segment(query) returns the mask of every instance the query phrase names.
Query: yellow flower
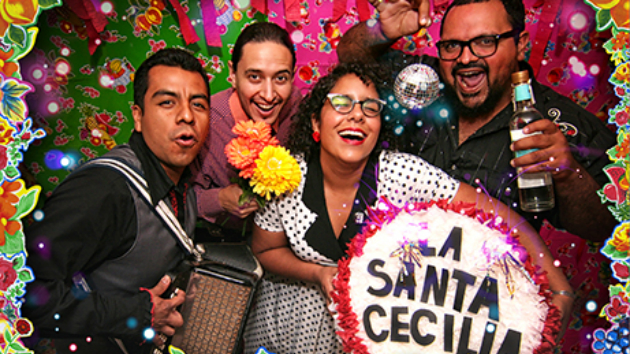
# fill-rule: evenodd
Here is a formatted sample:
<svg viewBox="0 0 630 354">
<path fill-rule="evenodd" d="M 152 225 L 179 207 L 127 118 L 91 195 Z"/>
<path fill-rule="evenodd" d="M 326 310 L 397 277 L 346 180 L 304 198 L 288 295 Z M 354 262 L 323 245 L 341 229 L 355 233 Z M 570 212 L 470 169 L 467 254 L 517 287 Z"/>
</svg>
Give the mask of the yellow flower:
<svg viewBox="0 0 630 354">
<path fill-rule="evenodd" d="M 15 134 L 15 129 L 10 125 L 8 120 L 2 119 L 0 119 L 0 145 L 6 145 L 14 141 L 13 134 L 14 132 Z M 2 91 L 0 89 L 0 96 Z M 0 111 L 1 113 L 1 108 Z"/>
<path fill-rule="evenodd" d="M 301 173 L 298 165 L 296 161 L 285 148 L 277 146 L 267 146 L 259 155 L 250 184 L 253 188 L 253 192 L 263 197 L 267 200 L 271 199 L 272 193 L 279 195 L 283 193 L 292 191 L 299 185 L 301 178 Z"/>
<path fill-rule="evenodd" d="M 622 252 L 628 252 L 630 249 L 630 239 L 629 235 L 630 227 L 630 223 L 625 222 L 615 228 L 615 230 L 613 234 L 613 238 L 607 242 L 610 246 L 614 247 L 617 251 Z"/>
<path fill-rule="evenodd" d="M 630 83 L 630 63 L 625 63 L 617 67 L 613 75 L 614 78 L 622 82 L 626 82 Z"/>
</svg>

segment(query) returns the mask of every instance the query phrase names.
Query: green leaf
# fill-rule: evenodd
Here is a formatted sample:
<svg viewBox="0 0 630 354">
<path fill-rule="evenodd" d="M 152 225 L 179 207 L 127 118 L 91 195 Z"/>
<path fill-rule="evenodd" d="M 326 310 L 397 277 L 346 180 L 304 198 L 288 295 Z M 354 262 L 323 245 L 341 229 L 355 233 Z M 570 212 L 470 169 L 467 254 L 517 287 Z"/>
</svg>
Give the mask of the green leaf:
<svg viewBox="0 0 630 354">
<path fill-rule="evenodd" d="M 34 278 L 32 273 L 27 269 L 23 269 L 22 271 L 18 272 L 18 279 L 25 283 L 28 282 L 32 281 Z"/>
<path fill-rule="evenodd" d="M 62 4 L 61 0 L 39 0 L 39 6 L 43 9 L 48 9 L 53 7 L 58 6 Z"/>
<path fill-rule="evenodd" d="M 260 210 L 264 209 L 266 202 L 266 200 L 264 198 L 256 196 L 258 197 L 255 198 L 257 203 Z"/>
<path fill-rule="evenodd" d="M 20 174 L 19 170 L 15 167 L 11 165 L 8 165 L 3 171 L 4 175 L 6 176 L 8 180 L 13 180 L 19 176 Z"/>
<path fill-rule="evenodd" d="M 17 342 L 10 344 L 10 348 L 14 350 L 15 351 L 27 349 L 23 347 L 21 343 Z"/>
<path fill-rule="evenodd" d="M 23 48 L 26 46 L 27 34 L 26 30 L 22 27 L 11 24 L 8 30 L 8 36 L 11 42 L 16 43 L 19 47 Z"/>
<path fill-rule="evenodd" d="M 626 259 L 628 256 L 628 251 L 622 252 L 615 249 L 611 256 L 612 259 L 619 260 Z"/>
<path fill-rule="evenodd" d="M 617 249 L 613 246 L 607 243 L 606 244 L 602 249 L 601 252 L 608 256 L 612 256 L 613 252 L 617 251 L 615 250 Z"/>
<path fill-rule="evenodd" d="M 3 333 L 4 338 L 5 342 L 8 342 L 11 338 L 11 334 L 9 330 L 9 327 L 5 327 L 5 329 Z"/>
<path fill-rule="evenodd" d="M 9 254 L 15 254 L 24 251 L 24 236 L 23 231 L 19 230 L 13 235 L 9 235 L 5 230 L 5 244 L 2 246 L 0 246 L 0 253 Z"/>
<path fill-rule="evenodd" d="M 606 9 L 601 9 L 597 12 L 596 17 L 597 26 L 596 31 L 600 32 L 608 28 L 612 23 L 612 18 L 610 12 L 610 10 Z"/>
<path fill-rule="evenodd" d="M 32 211 L 36 205 L 39 193 L 41 190 L 41 188 L 32 188 L 29 192 L 21 197 L 16 207 L 17 210 L 15 215 L 10 220 L 17 220 L 22 218 Z"/>
<path fill-rule="evenodd" d="M 12 262 L 13 262 L 13 267 L 16 271 L 19 270 L 24 267 L 25 263 L 25 258 L 21 255 L 19 255 L 15 257 Z"/>
<path fill-rule="evenodd" d="M 171 345 L 169 345 L 168 350 L 169 350 L 169 354 L 184 354 L 186 353 L 182 350 Z"/>
</svg>

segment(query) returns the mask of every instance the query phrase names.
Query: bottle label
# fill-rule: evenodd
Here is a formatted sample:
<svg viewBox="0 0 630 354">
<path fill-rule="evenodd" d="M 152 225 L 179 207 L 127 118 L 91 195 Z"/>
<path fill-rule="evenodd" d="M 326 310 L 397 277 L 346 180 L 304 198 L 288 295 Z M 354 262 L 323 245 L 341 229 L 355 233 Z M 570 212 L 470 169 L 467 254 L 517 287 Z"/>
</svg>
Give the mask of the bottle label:
<svg viewBox="0 0 630 354">
<path fill-rule="evenodd" d="M 535 135 L 542 134 L 542 132 L 541 131 L 537 131 L 529 134 L 525 134 L 522 129 L 517 129 L 519 130 L 512 130 L 510 131 L 511 139 L 514 143 L 515 142 L 523 138 Z M 517 158 L 538 150 L 539 149 L 526 149 L 528 150 L 523 150 L 515 151 L 514 153 Z"/>
<path fill-rule="evenodd" d="M 530 88 L 529 84 L 522 84 L 514 87 L 515 99 L 517 102 L 520 101 L 529 100 L 531 99 L 531 95 Z"/>
<path fill-rule="evenodd" d="M 547 185 L 544 174 L 538 173 L 533 173 L 531 174 L 523 174 L 518 177 L 517 183 L 519 189 L 524 189 L 542 187 L 548 186 Z"/>
</svg>

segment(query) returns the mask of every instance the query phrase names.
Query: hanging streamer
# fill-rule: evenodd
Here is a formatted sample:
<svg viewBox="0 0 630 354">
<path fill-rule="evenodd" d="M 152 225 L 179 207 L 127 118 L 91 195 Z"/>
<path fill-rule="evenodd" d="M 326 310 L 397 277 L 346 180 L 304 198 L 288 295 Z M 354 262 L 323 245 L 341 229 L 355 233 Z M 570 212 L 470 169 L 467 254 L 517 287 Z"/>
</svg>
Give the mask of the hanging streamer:
<svg viewBox="0 0 630 354">
<path fill-rule="evenodd" d="M 199 38 L 194 29 L 189 18 L 181 5 L 178 0 L 169 0 L 171 4 L 175 9 L 177 13 L 180 26 L 180 30 L 187 45 L 199 41 Z"/>
<path fill-rule="evenodd" d="M 85 23 L 89 40 L 88 43 L 89 54 L 94 54 L 95 50 L 101 43 L 100 34 L 108 23 L 108 21 L 104 14 L 103 14 L 94 7 L 93 3 L 89 0 L 64 0 L 67 4 L 78 17 L 82 19 Z"/>
<path fill-rule="evenodd" d="M 222 48 L 222 43 L 221 38 L 217 24 L 216 8 L 213 0 L 201 0 L 201 7 L 203 19 L 204 34 L 206 39 L 207 46 Z"/>
<path fill-rule="evenodd" d="M 269 14 L 268 13 L 268 11 L 267 0 L 251 0 L 251 4 L 252 8 L 253 8 L 265 15 Z"/>
</svg>

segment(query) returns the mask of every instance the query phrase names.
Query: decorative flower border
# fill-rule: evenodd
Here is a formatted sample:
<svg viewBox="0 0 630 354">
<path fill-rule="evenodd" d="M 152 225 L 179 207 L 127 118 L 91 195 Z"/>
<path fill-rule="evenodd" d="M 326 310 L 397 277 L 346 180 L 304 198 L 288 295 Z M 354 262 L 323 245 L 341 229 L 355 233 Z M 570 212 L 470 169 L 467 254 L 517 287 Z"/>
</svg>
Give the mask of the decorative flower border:
<svg viewBox="0 0 630 354">
<path fill-rule="evenodd" d="M 18 166 L 23 159 L 23 154 L 35 139 L 41 139 L 47 134 L 41 129 L 32 130 L 33 125 L 24 96 L 33 90 L 33 86 L 22 80 L 19 61 L 32 50 L 39 29 L 35 26 L 40 13 L 44 10 L 61 5 L 61 0 L 2 0 L 0 15 L 0 42 L 4 43 L 0 48 L 0 275 L 0 352 L 5 353 L 32 353 L 22 342 L 23 338 L 31 336 L 34 328 L 30 320 L 21 317 L 21 306 L 26 284 L 34 279 L 33 271 L 26 265 L 25 239 L 21 219 L 27 216 L 35 207 L 41 190 L 40 186 L 26 188 Z"/>
<path fill-rule="evenodd" d="M 348 285 L 351 273 L 349 266 L 352 259 L 363 255 L 363 249 L 368 239 L 378 232 L 386 224 L 390 223 L 403 210 L 410 211 L 426 210 L 434 205 L 444 210 L 450 210 L 477 220 L 491 229 L 496 230 L 507 236 L 510 243 L 518 245 L 518 241 L 505 223 L 501 222 L 500 217 L 485 212 L 475 208 L 475 203 L 449 203 L 445 200 L 411 204 L 403 208 L 395 206 L 385 198 L 381 198 L 374 208 L 368 208 L 369 221 L 360 234 L 354 237 L 348 248 L 348 257 L 339 261 L 338 266 L 338 273 L 333 282 L 335 290 L 331 295 L 333 301 L 336 305 L 338 327 L 342 329 L 336 332 L 342 340 L 345 352 L 356 354 L 370 354 L 361 338 L 357 336 L 359 321 L 352 308 Z M 549 341 L 556 337 L 561 327 L 559 309 L 551 303 L 551 294 L 546 272 L 537 272 L 529 256 L 524 263 L 524 267 L 530 275 L 536 284 L 540 286 L 539 293 L 549 307 L 542 334 L 543 341 L 536 350 L 534 354 L 550 353 L 556 344 Z"/>
<path fill-rule="evenodd" d="M 609 210 L 620 223 L 606 242 L 600 252 L 612 260 L 611 267 L 615 278 L 622 283 L 609 286 L 610 302 L 601 309 L 599 317 L 605 317 L 613 325 L 607 330 L 600 328 L 594 331 L 591 346 L 594 353 L 601 353 L 626 352 L 630 349 L 630 272 L 630 202 L 629 198 L 630 170 L 630 24 L 629 12 L 630 0 L 585 0 L 596 12 L 597 31 L 611 30 L 613 36 L 603 46 L 616 68 L 608 81 L 613 85 L 615 94 L 621 100 L 614 108 L 610 109 L 608 123 L 617 125 L 617 145 L 606 152 L 613 163 L 603 168 L 610 181 L 598 193 L 603 203 L 610 203 Z"/>
</svg>

